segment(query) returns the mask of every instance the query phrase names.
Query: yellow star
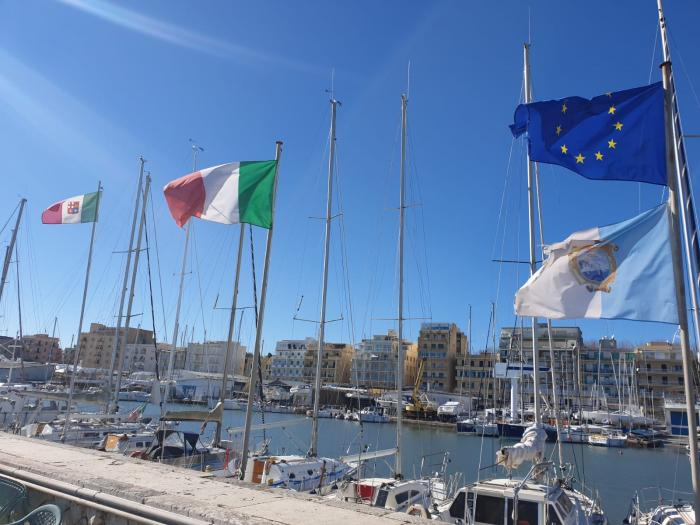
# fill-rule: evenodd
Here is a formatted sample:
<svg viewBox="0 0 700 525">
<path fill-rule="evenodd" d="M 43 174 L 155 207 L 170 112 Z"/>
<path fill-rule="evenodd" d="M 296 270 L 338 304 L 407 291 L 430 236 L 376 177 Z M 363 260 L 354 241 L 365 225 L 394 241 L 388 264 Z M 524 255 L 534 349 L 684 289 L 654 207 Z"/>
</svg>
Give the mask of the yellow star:
<svg viewBox="0 0 700 525">
<path fill-rule="evenodd" d="M 603 160 L 604 155 L 599 151 L 595 153 L 595 156 L 596 160 L 601 161 Z"/>
<path fill-rule="evenodd" d="M 583 164 L 585 159 L 585 157 L 580 153 L 575 157 L 577 165 L 579 163 Z"/>
<path fill-rule="evenodd" d="M 566 113 L 568 109 L 568 108 L 566 104 L 565 102 L 562 106 L 562 113 Z"/>
<path fill-rule="evenodd" d="M 561 125 L 557 125 L 559 126 L 556 126 L 556 133 L 558 137 L 561 134 L 562 130 L 562 129 Z"/>
<path fill-rule="evenodd" d="M 608 141 L 608 147 L 611 149 L 615 149 L 617 143 L 612 139 Z"/>
<path fill-rule="evenodd" d="M 623 126 L 623 124 L 622 123 L 618 121 L 614 126 L 616 130 L 621 131 Z"/>
<path fill-rule="evenodd" d="M 615 114 L 616 110 L 615 106 L 611 106 L 608 111 L 608 114 Z"/>
<path fill-rule="evenodd" d="M 568 153 L 568 149 L 566 145 L 562 145 L 561 147 L 561 151 L 563 154 L 567 154 Z"/>
</svg>

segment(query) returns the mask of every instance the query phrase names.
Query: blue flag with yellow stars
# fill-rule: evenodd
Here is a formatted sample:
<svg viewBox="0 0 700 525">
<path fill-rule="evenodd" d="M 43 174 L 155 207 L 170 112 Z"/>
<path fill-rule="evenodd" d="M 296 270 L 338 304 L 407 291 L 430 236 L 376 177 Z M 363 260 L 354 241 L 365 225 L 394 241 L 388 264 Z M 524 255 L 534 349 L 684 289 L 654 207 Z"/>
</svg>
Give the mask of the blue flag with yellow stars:
<svg viewBox="0 0 700 525">
<path fill-rule="evenodd" d="M 531 160 L 565 167 L 589 179 L 604 180 L 623 180 L 667 185 L 664 116 L 664 90 L 661 82 L 652 85 L 616 92 L 611 92 L 588 100 L 580 97 L 572 97 L 556 100 L 519 105 L 516 109 L 511 130 L 516 137 L 528 132 L 529 151 Z"/>
</svg>

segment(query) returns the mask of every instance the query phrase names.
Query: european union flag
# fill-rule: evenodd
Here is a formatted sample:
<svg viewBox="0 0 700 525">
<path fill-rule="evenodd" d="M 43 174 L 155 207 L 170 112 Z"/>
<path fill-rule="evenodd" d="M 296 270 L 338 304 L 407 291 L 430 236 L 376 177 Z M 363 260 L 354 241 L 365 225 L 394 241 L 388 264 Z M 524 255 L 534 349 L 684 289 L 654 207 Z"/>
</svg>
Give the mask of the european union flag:
<svg viewBox="0 0 700 525">
<path fill-rule="evenodd" d="M 519 105 L 515 111 L 514 124 L 509 127 L 517 138 L 527 130 L 531 160 L 545 163 L 561 165 L 589 179 L 606 180 L 624 180 L 667 185 L 664 119 L 664 93 L 662 82 L 651 85 L 602 95 L 589 100 L 578 97 Z"/>
</svg>

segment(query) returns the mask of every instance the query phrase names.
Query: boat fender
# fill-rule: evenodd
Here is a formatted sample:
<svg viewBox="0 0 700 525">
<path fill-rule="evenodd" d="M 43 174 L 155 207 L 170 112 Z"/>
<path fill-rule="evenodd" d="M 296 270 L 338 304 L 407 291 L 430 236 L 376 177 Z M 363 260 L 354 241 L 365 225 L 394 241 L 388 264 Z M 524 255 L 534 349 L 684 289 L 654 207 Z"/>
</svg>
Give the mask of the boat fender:
<svg viewBox="0 0 700 525">
<path fill-rule="evenodd" d="M 411 516 L 418 516 L 425 519 L 429 519 L 430 517 L 428 509 L 424 505 L 418 504 L 412 504 L 408 509 L 407 514 Z"/>
</svg>

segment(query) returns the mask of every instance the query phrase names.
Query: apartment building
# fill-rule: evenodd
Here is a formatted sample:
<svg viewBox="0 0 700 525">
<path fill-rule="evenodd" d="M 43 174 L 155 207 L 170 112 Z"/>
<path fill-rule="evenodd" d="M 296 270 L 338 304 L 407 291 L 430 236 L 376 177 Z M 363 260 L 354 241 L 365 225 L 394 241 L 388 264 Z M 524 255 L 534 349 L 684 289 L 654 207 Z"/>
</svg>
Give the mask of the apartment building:
<svg viewBox="0 0 700 525">
<path fill-rule="evenodd" d="M 351 383 L 366 388 L 387 389 L 395 389 L 397 384 L 398 340 L 397 333 L 393 330 L 389 330 L 387 334 L 375 335 L 370 339 L 363 339 L 358 346 L 352 361 Z M 402 347 L 405 358 L 404 363 L 404 379 L 403 386 L 413 386 L 415 379 L 418 352 L 416 344 L 408 341 L 402 341 Z"/>
<path fill-rule="evenodd" d="M 91 323 L 89 332 L 81 332 L 79 342 L 80 353 L 79 358 L 80 365 L 86 368 L 94 368 L 109 369 L 111 362 L 114 346 L 116 328 L 107 326 L 99 323 Z M 151 331 L 135 328 L 129 328 L 128 332 L 121 328 L 121 338 L 125 345 L 132 344 L 153 344 L 153 335 Z M 118 353 L 116 362 L 119 363 L 119 353 Z"/>
<path fill-rule="evenodd" d="M 664 399 L 671 401 L 685 401 L 684 394 L 684 383 L 681 347 L 668 342 L 652 341 L 636 347 L 633 352 L 636 375 L 636 383 L 638 390 L 639 404 L 644 407 L 648 414 L 659 417 L 663 410 Z M 697 363 L 694 355 L 693 371 L 697 372 Z M 696 372 L 694 378 L 695 384 L 700 384 Z"/>
<path fill-rule="evenodd" d="M 227 347 L 227 341 L 212 341 L 203 343 L 188 343 L 185 360 L 184 369 L 197 372 L 218 373 L 223 373 Z M 230 374 L 242 375 L 244 370 L 246 350 L 246 347 L 239 344 L 238 342 L 232 341 L 231 346 L 231 351 Z"/>
<path fill-rule="evenodd" d="M 455 392 L 469 396 L 475 400 L 474 404 L 480 408 L 487 408 L 501 405 L 502 380 L 495 378 L 493 374 L 494 364 L 499 360 L 499 354 L 492 351 L 483 351 L 478 353 L 461 356 L 456 361 L 456 383 Z"/>
<path fill-rule="evenodd" d="M 62 362 L 62 352 L 59 346 L 59 339 L 55 337 L 51 337 L 46 334 L 36 334 L 32 335 L 24 335 L 22 338 L 21 348 L 22 360 L 31 361 L 41 363 L 58 363 Z"/>
<path fill-rule="evenodd" d="M 354 349 L 351 344 L 343 343 L 332 343 L 326 342 L 322 351 L 321 372 L 321 381 L 325 384 L 332 384 L 349 385 L 350 381 L 351 365 L 354 353 Z M 307 349 L 303 358 L 303 380 L 310 383 L 315 381 L 316 374 L 317 352 L 318 344 L 315 340 Z"/>
<path fill-rule="evenodd" d="M 302 340 L 282 340 L 277 342 L 275 352 L 271 359 L 270 366 L 270 378 L 291 381 L 302 381 L 304 378 L 304 357 L 308 348 L 316 344 L 316 340 L 310 337 Z"/>
<path fill-rule="evenodd" d="M 421 384 L 421 388 L 425 390 L 434 390 L 446 392 L 452 392 L 455 387 L 455 369 L 457 360 L 466 356 L 468 352 L 468 345 L 467 338 L 454 323 L 422 323 L 418 340 L 418 360 L 423 362 L 423 374 Z"/>
</svg>

